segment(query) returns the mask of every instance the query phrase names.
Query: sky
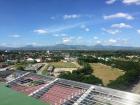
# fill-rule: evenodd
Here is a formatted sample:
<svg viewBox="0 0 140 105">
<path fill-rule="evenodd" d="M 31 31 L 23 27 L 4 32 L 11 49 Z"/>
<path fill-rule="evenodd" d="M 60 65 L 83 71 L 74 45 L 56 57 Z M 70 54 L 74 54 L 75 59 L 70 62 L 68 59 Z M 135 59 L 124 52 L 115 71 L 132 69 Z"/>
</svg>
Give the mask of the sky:
<svg viewBox="0 0 140 105">
<path fill-rule="evenodd" d="M 41 46 L 45 46 L 58 44 L 79 45 L 93 45 L 100 44 L 104 45 L 125 46 L 133 46 L 140 47 L 140 0 L 0 0 L 0 46 L 19 47 L 28 45 Z"/>
</svg>

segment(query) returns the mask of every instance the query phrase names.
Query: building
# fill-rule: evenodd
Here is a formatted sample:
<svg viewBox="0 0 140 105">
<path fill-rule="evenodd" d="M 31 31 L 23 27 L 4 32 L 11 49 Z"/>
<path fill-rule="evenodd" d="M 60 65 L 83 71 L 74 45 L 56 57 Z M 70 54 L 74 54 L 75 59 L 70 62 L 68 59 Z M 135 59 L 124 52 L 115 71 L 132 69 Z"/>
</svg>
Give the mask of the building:
<svg viewBox="0 0 140 105">
<path fill-rule="evenodd" d="M 46 77 L 38 75 L 33 73 L 25 72 L 18 72 L 20 71 L 13 73 L 12 80 L 8 81 L 7 82 L 7 87 L 8 87 L 14 90 L 25 94 L 28 96 L 33 97 L 47 104 L 48 103 L 51 105 L 140 105 L 140 95 L 135 94 L 127 92 L 116 90 L 104 87 L 93 85 L 77 82 L 63 79 L 52 77 Z"/>
</svg>

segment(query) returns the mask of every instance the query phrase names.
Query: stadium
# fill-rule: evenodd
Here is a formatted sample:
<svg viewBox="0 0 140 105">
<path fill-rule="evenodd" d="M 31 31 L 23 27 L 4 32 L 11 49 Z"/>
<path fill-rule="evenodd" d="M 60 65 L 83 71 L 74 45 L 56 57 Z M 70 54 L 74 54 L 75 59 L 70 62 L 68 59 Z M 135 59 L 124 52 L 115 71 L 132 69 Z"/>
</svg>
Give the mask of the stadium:
<svg viewBox="0 0 140 105">
<path fill-rule="evenodd" d="M 140 105 L 140 96 L 135 94 L 121 91 L 103 87 L 99 86 L 82 83 L 68 80 L 52 77 L 46 76 L 48 77 L 43 76 L 28 72 L 20 71 L 16 71 L 18 72 L 15 72 L 11 75 L 6 78 L 7 79 L 7 83 L 6 86 L 14 91 L 16 91 L 22 93 L 27 96 L 33 97 L 33 100 L 36 99 L 48 105 L 48 104 L 51 105 Z M 37 104 L 39 105 L 43 104 L 41 103 L 42 104 Z"/>
</svg>

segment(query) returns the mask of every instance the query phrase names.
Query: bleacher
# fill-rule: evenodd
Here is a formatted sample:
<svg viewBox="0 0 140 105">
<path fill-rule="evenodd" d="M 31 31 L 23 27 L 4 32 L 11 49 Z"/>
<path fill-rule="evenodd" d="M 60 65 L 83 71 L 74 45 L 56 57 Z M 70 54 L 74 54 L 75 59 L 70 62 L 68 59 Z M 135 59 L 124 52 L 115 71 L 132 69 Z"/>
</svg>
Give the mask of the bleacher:
<svg viewBox="0 0 140 105">
<path fill-rule="evenodd" d="M 56 83 L 58 84 L 53 85 L 45 94 L 40 97 L 40 98 L 42 101 L 51 103 L 53 105 L 59 105 L 63 104 L 67 101 L 69 101 L 76 96 L 78 96 L 82 94 L 83 93 L 82 89 L 79 89 L 74 87 L 70 87 L 60 84 Z"/>
<path fill-rule="evenodd" d="M 42 79 L 42 76 L 36 75 L 31 73 L 27 75 L 16 80 L 12 81 L 9 83 L 8 82 L 8 87 L 12 88 L 14 90 L 24 93 L 28 95 L 35 91 L 36 90 L 40 88 L 48 83 L 50 83 L 48 82 L 52 79 L 46 79 L 48 78 Z"/>
<path fill-rule="evenodd" d="M 132 93 L 116 90 L 104 87 L 93 85 L 83 83 L 79 82 L 52 77 L 47 76 L 47 77 L 39 75 L 33 73 L 21 72 L 23 73 L 17 72 L 17 75 L 16 72 L 10 77 L 14 77 L 16 78 L 8 81 L 7 80 L 7 85 L 14 90 L 18 91 L 40 100 L 51 105 L 140 105 L 140 95 L 137 95 Z"/>
</svg>

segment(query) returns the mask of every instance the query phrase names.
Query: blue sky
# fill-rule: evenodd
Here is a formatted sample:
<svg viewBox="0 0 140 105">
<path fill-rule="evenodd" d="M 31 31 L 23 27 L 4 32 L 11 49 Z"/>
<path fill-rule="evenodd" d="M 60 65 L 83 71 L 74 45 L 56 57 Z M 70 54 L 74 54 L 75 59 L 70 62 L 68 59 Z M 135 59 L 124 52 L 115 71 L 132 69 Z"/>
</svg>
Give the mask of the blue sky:
<svg viewBox="0 0 140 105">
<path fill-rule="evenodd" d="M 7 46 L 16 47 L 28 45 L 43 46 L 47 45 L 62 44 L 94 45 L 96 44 L 124 46 L 140 46 L 140 0 L 0 0 L 0 46 Z"/>
</svg>

